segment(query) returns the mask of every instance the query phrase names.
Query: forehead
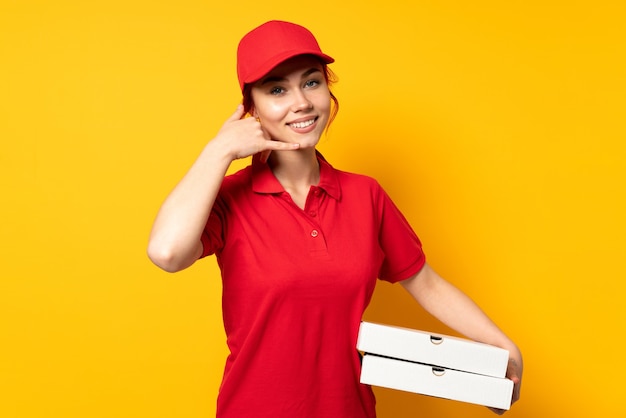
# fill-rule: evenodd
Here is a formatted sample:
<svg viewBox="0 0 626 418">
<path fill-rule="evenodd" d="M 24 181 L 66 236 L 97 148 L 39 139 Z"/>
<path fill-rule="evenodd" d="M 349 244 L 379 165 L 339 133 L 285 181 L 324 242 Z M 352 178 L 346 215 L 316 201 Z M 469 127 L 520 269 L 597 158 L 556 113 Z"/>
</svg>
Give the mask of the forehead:
<svg viewBox="0 0 626 418">
<path fill-rule="evenodd" d="M 287 78 L 291 76 L 297 76 L 312 69 L 316 69 L 323 72 L 323 64 L 316 58 L 309 55 L 301 55 L 299 56 L 293 57 L 279 64 L 275 67 L 258 82 L 260 83 L 269 78 L 281 78 L 279 79 Z"/>
</svg>

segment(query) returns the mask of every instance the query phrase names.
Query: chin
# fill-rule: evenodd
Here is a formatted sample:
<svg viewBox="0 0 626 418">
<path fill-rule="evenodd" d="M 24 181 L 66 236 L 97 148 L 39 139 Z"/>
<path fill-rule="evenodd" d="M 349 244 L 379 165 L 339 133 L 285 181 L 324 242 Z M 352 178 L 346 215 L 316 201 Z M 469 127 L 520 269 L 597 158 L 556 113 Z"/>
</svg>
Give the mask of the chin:
<svg viewBox="0 0 626 418">
<path fill-rule="evenodd" d="M 294 140 L 293 143 L 298 143 L 301 149 L 311 148 L 315 148 L 318 144 L 319 142 L 320 136 L 316 136 L 315 138 L 308 138 L 304 139 L 300 138 L 299 142 L 298 139 Z"/>
<path fill-rule="evenodd" d="M 299 144 L 301 149 L 314 147 L 318 144 L 321 137 L 321 134 L 314 132 L 306 134 L 296 134 L 290 133 L 284 136 L 277 139 L 278 141 L 293 144 Z"/>
</svg>

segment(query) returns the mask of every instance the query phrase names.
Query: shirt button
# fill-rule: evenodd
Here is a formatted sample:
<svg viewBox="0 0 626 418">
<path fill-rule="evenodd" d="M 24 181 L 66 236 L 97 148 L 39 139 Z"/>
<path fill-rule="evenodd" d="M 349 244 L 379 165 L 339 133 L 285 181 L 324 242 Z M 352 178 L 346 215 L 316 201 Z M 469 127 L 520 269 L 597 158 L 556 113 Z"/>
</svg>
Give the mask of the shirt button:
<svg viewBox="0 0 626 418">
<path fill-rule="evenodd" d="M 316 237 L 320 234 L 319 233 L 318 231 L 314 229 L 314 230 L 311 231 L 311 236 L 315 238 Z"/>
<path fill-rule="evenodd" d="M 311 217 L 315 217 L 316 215 L 316 211 L 313 210 L 309 212 L 309 214 Z"/>
</svg>

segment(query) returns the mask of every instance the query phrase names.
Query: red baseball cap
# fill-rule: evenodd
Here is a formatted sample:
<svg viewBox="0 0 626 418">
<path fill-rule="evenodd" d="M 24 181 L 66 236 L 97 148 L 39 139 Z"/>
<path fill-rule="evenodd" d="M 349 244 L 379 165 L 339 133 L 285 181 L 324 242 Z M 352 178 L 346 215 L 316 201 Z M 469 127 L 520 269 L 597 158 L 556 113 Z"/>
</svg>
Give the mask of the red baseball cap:
<svg viewBox="0 0 626 418">
<path fill-rule="evenodd" d="M 244 85 L 258 81 L 280 63 L 295 56 L 304 54 L 317 56 L 326 64 L 331 64 L 335 60 L 322 52 L 313 34 L 307 29 L 299 25 L 283 21 L 274 20 L 262 24 L 245 35 L 239 43 L 237 53 L 237 71 L 240 86 L 243 92 Z"/>
</svg>

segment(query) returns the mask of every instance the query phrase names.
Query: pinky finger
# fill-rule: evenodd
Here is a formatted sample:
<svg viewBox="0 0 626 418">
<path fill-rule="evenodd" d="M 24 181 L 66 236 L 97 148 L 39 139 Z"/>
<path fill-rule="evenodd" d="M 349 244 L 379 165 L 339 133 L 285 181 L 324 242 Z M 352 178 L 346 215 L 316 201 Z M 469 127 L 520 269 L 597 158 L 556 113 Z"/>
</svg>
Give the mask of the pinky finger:
<svg viewBox="0 0 626 418">
<path fill-rule="evenodd" d="M 271 154 L 272 150 L 265 150 L 260 153 L 260 162 L 262 163 L 266 163 L 268 159 L 270 154 Z"/>
</svg>

